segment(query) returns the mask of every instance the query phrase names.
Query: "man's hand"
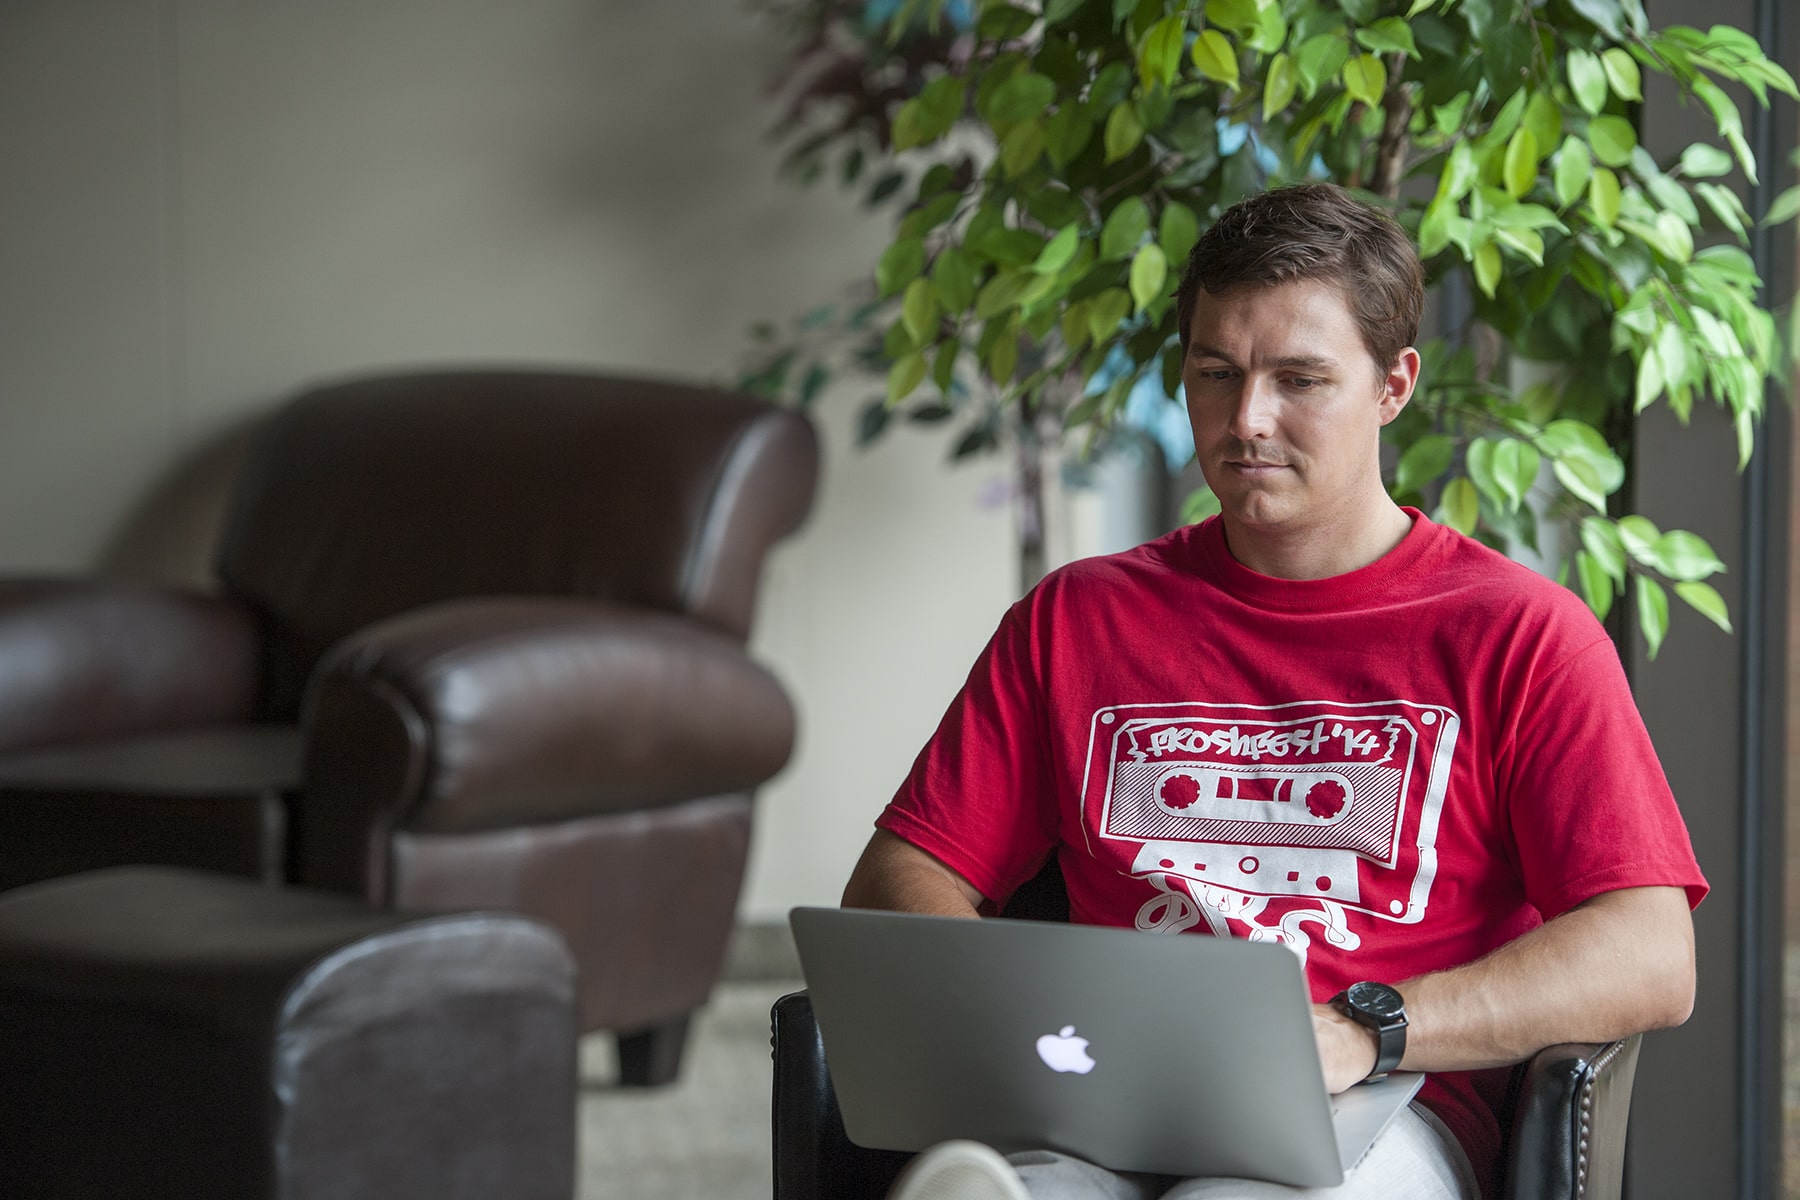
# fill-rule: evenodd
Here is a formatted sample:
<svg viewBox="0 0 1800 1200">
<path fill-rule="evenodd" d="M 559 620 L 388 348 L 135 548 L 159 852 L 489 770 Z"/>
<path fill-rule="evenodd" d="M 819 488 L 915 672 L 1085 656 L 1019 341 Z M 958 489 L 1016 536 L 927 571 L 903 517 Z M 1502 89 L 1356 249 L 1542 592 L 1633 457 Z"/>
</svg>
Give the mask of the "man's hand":
<svg viewBox="0 0 1800 1200">
<path fill-rule="evenodd" d="M 1685 894 L 1680 887 L 1647 887 L 1604 892 L 1471 964 L 1394 983 L 1406 1003 L 1408 1022 L 1406 1049 L 1400 1069 L 1427 1072 L 1484 1068 L 1522 1061 L 1543 1047 L 1564 1042 L 1602 1042 L 1682 1023 L 1690 1013 L 1694 994 L 1693 931 Z M 1314 1026 L 1328 1085 L 1334 1093 L 1362 1079 L 1375 1062 L 1375 1035 L 1327 1006 L 1315 1007 Z"/>
<path fill-rule="evenodd" d="M 1356 1022 L 1328 1003 L 1313 1005 L 1313 1028 L 1327 1088 L 1331 1094 L 1337 1094 L 1362 1081 L 1374 1068 L 1378 1059 L 1379 1040 L 1375 1031 Z"/>
</svg>

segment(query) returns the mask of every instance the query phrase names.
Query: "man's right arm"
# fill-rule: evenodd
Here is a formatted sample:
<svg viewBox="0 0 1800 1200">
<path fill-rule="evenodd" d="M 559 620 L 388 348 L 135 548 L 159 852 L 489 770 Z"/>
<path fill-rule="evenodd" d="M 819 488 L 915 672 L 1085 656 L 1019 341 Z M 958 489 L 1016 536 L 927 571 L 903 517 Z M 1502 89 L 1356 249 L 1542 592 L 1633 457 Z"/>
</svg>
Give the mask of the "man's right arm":
<svg viewBox="0 0 1800 1200">
<path fill-rule="evenodd" d="M 842 900 L 843 907 L 894 910 L 947 916 L 976 917 L 987 900 L 968 880 L 936 858 L 887 830 L 877 830 L 860 858 L 847 885 Z"/>
</svg>

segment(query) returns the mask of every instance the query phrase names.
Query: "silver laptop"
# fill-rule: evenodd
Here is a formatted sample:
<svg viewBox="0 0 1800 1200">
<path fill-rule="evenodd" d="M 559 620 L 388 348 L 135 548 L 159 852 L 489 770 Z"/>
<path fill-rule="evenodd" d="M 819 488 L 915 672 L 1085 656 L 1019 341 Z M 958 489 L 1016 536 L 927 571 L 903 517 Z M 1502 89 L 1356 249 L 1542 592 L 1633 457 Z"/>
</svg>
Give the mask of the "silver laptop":
<svg viewBox="0 0 1800 1200">
<path fill-rule="evenodd" d="M 1278 945 L 1047 922 L 960 919 L 857 910 L 796 908 L 791 922 L 847 1134 L 865 1147 L 915 1151 L 950 1138 L 974 1138 L 1004 1151 L 1052 1148 L 1114 1169 L 1194 1177 L 1246 1177 L 1304 1186 L 1335 1186 L 1419 1088 L 1424 1076 L 1400 1072 L 1333 1097 L 1326 1093 L 1312 1033 L 1309 998 L 1297 955 Z"/>
</svg>

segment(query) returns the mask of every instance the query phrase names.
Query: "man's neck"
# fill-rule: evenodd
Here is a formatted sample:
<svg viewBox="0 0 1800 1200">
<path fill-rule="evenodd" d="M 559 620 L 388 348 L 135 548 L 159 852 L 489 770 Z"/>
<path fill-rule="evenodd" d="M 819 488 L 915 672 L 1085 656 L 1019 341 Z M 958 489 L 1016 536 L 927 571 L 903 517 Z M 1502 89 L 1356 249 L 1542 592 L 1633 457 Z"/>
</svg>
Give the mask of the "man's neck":
<svg viewBox="0 0 1800 1200">
<path fill-rule="evenodd" d="M 1385 498 L 1370 519 L 1348 527 L 1342 522 L 1294 530 L 1252 528 L 1241 524 L 1225 513 L 1223 520 L 1227 547 L 1234 558 L 1246 568 L 1266 576 L 1297 581 L 1323 579 L 1345 574 L 1377 561 L 1399 545 L 1413 525 L 1405 512 Z"/>
</svg>

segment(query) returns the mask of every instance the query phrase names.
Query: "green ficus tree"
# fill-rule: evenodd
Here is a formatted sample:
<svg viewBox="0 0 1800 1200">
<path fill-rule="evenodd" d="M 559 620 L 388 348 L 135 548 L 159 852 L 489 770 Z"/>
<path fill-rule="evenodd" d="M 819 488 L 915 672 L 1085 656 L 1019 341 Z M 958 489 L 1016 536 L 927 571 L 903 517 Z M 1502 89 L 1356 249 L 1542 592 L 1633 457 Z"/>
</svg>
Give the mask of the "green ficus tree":
<svg viewBox="0 0 1800 1200">
<path fill-rule="evenodd" d="M 1740 110 L 1722 85 L 1739 84 L 1759 103 L 1797 94 L 1792 78 L 1737 29 L 1652 28 L 1635 0 L 985 0 L 907 0 L 893 20 L 895 32 L 961 17 L 965 27 L 889 116 L 892 152 L 917 164 L 917 183 L 874 274 L 886 315 L 887 406 L 941 417 L 981 395 L 1018 430 L 1104 431 L 1146 378 L 1175 398 L 1181 370 L 1172 289 L 1200 229 L 1246 193 L 1288 181 L 1330 178 L 1387 204 L 1417 241 L 1431 282 L 1456 313 L 1421 349 L 1426 365 L 1414 401 L 1384 434 L 1392 442 L 1390 493 L 1495 546 L 1540 552 L 1603 618 L 1628 593 L 1653 656 L 1668 627 L 1669 591 L 1729 632 L 1727 608 L 1707 579 L 1724 566 L 1702 538 L 1619 510 L 1632 414 L 1662 402 L 1685 422 L 1699 398 L 1729 411 L 1744 460 L 1782 347 L 1746 245 L 1752 220 L 1734 184 L 1757 177 Z M 1661 162 L 1640 145 L 1634 121 L 1648 75 L 1665 77 L 1684 101 L 1702 107 L 1718 135 Z M 1217 507 L 1204 491 L 1189 499 L 1190 519 Z"/>
</svg>

